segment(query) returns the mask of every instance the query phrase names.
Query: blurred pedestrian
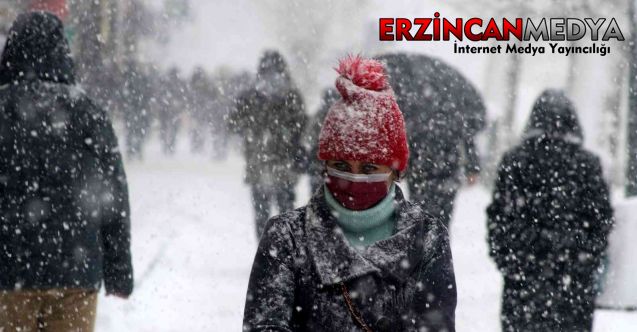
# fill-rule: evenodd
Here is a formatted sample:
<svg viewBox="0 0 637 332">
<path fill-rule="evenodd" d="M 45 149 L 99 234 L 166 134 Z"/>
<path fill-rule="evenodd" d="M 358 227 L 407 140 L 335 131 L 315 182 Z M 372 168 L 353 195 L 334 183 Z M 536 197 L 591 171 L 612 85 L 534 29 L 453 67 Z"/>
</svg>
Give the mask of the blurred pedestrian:
<svg viewBox="0 0 637 332">
<path fill-rule="evenodd" d="M 309 147 L 309 153 L 307 154 L 306 169 L 310 177 L 310 189 L 312 195 L 317 189 L 321 188 L 324 182 L 324 176 L 323 172 L 324 168 L 324 163 L 316 158 L 318 151 L 318 144 L 320 132 L 325 118 L 331 106 L 340 98 L 338 92 L 335 88 L 327 88 L 323 90 L 321 105 L 310 121 L 306 135 L 306 139 Z"/>
<path fill-rule="evenodd" d="M 398 103 L 405 114 L 405 119 L 409 135 L 410 147 L 412 154 L 408 179 L 410 197 L 413 201 L 422 203 L 429 212 L 441 218 L 448 227 L 451 219 L 456 195 L 462 183 L 462 173 L 469 185 L 476 183 L 481 169 L 479 157 L 475 144 L 475 137 L 485 124 L 485 107 L 479 94 L 470 82 L 456 70 L 440 60 L 423 55 L 398 53 L 380 56 L 387 64 L 392 86 L 396 89 Z"/>
<path fill-rule="evenodd" d="M 254 87 L 243 92 L 237 100 L 237 110 L 232 116 L 230 121 L 243 138 L 244 150 L 246 161 L 246 181 L 251 187 L 256 223 L 257 236 L 260 237 L 270 214 L 270 203 L 276 201 L 280 213 L 292 210 L 295 198 L 295 186 L 302 171 L 301 164 L 306 152 L 302 146 L 302 137 L 307 121 L 302 96 L 293 83 L 284 59 L 278 51 L 266 51 L 262 57 L 259 64 L 257 81 Z"/>
<path fill-rule="evenodd" d="M 227 157 L 228 147 L 228 139 L 230 135 L 228 123 L 228 118 L 234 107 L 234 99 L 229 80 L 221 75 L 217 75 L 212 83 L 213 94 L 211 100 L 211 110 L 209 130 L 211 145 L 211 155 L 213 159 L 217 161 L 223 160 Z"/>
<path fill-rule="evenodd" d="M 0 331 L 92 331 L 94 327 L 98 289 L 103 281 L 107 294 L 125 298 L 132 294 L 133 282 L 130 248 L 130 217 L 126 178 L 115 135 L 107 114 L 87 97 L 75 84 L 73 63 L 61 20 L 45 11 L 19 15 L 13 25 L 0 61 Z"/>
<path fill-rule="evenodd" d="M 128 64 L 124 73 L 124 80 L 122 98 L 124 102 L 124 117 L 126 129 L 126 148 L 127 156 L 133 160 L 142 160 L 144 146 L 147 140 L 152 125 L 151 102 L 153 91 L 152 83 L 145 69 L 140 63 L 133 62 Z"/>
<path fill-rule="evenodd" d="M 157 92 L 157 114 L 160 126 L 160 130 L 159 135 L 162 146 L 162 150 L 165 155 L 174 155 L 176 148 L 177 135 L 181 124 L 181 115 L 186 104 L 185 95 L 185 89 L 186 85 L 180 76 L 177 68 L 171 68 L 167 74 L 163 75 L 160 81 L 160 86 Z"/>
<path fill-rule="evenodd" d="M 536 100 L 521 144 L 505 154 L 500 164 L 492 202 L 488 209 L 488 236 L 490 253 L 504 277 L 504 288 L 502 296 L 502 327 L 504 331 L 591 331 L 596 297 L 595 278 L 607 245 L 607 237 L 613 224 L 613 215 L 608 189 L 603 177 L 600 160 L 582 147 L 583 134 L 572 102 L 560 90 L 547 90 Z"/>
<path fill-rule="evenodd" d="M 189 108 L 190 114 L 190 118 L 191 152 L 195 153 L 199 153 L 203 152 L 206 139 L 205 138 L 210 132 L 213 109 L 213 103 L 216 92 L 209 77 L 203 68 L 197 67 L 192 75 L 190 83 L 190 92 L 189 96 L 190 100 Z"/>
<path fill-rule="evenodd" d="M 253 263 L 245 305 L 243 331 L 455 331 L 456 287 L 447 230 L 439 220 L 425 213 L 420 206 L 406 200 L 396 182 L 407 168 L 409 154 L 404 122 L 381 63 L 373 60 L 354 57 L 343 60 L 339 66 L 336 84 L 342 99 L 331 106 L 321 130 L 317 157 L 325 163 L 322 173 L 326 174 L 323 187 L 315 192 L 307 205 L 272 218 L 268 222 Z"/>
</svg>

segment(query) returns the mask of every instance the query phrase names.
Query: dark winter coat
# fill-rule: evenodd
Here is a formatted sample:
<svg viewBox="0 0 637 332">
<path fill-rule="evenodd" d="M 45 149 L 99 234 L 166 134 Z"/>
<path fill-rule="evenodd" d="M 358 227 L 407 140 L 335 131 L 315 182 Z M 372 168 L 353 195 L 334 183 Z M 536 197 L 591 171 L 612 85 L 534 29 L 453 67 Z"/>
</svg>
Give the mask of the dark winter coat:
<svg viewBox="0 0 637 332">
<path fill-rule="evenodd" d="M 129 65 L 123 77 L 122 87 L 124 94 L 124 117 L 128 131 L 134 135 L 140 137 L 145 137 L 152 123 L 151 102 L 153 98 L 153 84 L 155 83 L 140 64 L 135 63 Z"/>
<path fill-rule="evenodd" d="M 31 13 L 19 15 L 13 24 L 0 60 L 0 86 L 22 78 L 40 79 L 48 81 L 71 84 L 75 82 L 74 64 L 70 54 L 70 50 L 64 34 L 64 30 L 61 21 L 53 14 L 42 12 Z"/>
<path fill-rule="evenodd" d="M 505 289 L 503 295 L 503 306 L 504 325 L 517 331 L 589 330 L 594 306 L 594 278 L 607 244 L 607 237 L 613 223 L 613 214 L 599 159 L 581 147 L 582 134 L 573 106 L 562 93 L 549 90 L 541 96 L 535 104 L 523 143 L 505 155 L 500 165 L 492 203 L 488 208 L 488 235 L 490 254 L 505 277 Z"/>
<path fill-rule="evenodd" d="M 62 23 L 50 14 L 35 13 L 19 17 L 2 58 L 12 58 L 11 54 L 24 54 L 25 63 L 10 62 L 30 75 L 12 74 L 1 69 L 8 84 L 0 84 L 0 290 L 22 289 L 75 288 L 98 289 L 103 279 L 108 292 L 130 295 L 133 285 L 130 246 L 130 232 L 128 196 L 125 175 L 116 139 L 108 116 L 87 97 L 79 88 L 66 84 L 72 76 L 68 53 L 54 53 L 47 58 L 50 68 L 42 69 L 38 65 L 30 66 L 35 51 L 25 47 L 37 41 L 25 41 L 20 38 L 37 38 L 43 43 L 51 42 L 50 36 L 62 35 Z M 44 30 L 32 35 L 27 32 L 38 27 Z M 67 49 L 63 44 L 52 49 Z M 66 43 L 65 39 L 55 39 L 60 43 Z M 63 84 L 60 78 L 67 78 Z"/>
<path fill-rule="evenodd" d="M 398 104 L 404 115 L 410 148 L 410 178 L 419 182 L 424 180 L 445 178 L 456 176 L 462 166 L 467 173 L 478 173 L 480 169 L 479 159 L 474 141 L 475 135 L 484 128 L 486 111 L 480 95 L 470 82 L 455 69 L 438 59 L 423 55 L 396 53 L 378 57 L 386 62 L 391 84 L 395 92 Z"/>
<path fill-rule="evenodd" d="M 401 192 L 397 187 L 396 195 L 397 213 L 397 228 L 394 236 L 376 243 L 360 252 L 350 246 L 334 220 L 326 205 L 322 189 L 317 191 L 308 205 L 271 219 L 260 242 L 251 273 L 244 316 L 244 331 L 361 331 L 349 312 L 340 286 L 341 281 L 345 284 L 356 308 L 367 325 L 374 331 L 455 331 L 454 318 L 456 302 L 456 288 L 447 230 L 438 220 L 425 214 L 420 207 L 405 200 Z"/>
<path fill-rule="evenodd" d="M 246 161 L 246 183 L 255 184 L 264 181 L 264 176 L 270 174 L 276 182 L 296 182 L 297 173 L 301 171 L 298 166 L 306 156 L 302 144 L 302 137 L 307 121 L 302 97 L 299 91 L 295 88 L 290 83 L 275 87 L 267 87 L 270 83 L 266 78 L 260 77 L 260 84 L 241 93 L 237 99 L 237 111 L 231 115 L 230 122 L 238 133 L 242 136 Z"/>
<path fill-rule="evenodd" d="M 186 102 L 185 98 L 186 88 L 187 84 L 181 79 L 176 69 L 171 69 L 167 74 L 160 77 L 159 82 L 159 92 L 157 98 L 156 107 L 158 111 L 158 117 L 162 123 L 171 123 L 176 122 L 185 107 Z"/>
<path fill-rule="evenodd" d="M 207 75 L 203 68 L 197 68 L 191 78 L 189 85 L 190 92 L 189 96 L 189 105 L 191 116 L 194 122 L 194 125 L 201 128 L 201 129 L 208 128 L 213 118 L 213 103 L 217 97 L 216 94 L 217 91 L 212 80 Z M 208 133 L 200 132 L 202 136 Z"/>
</svg>

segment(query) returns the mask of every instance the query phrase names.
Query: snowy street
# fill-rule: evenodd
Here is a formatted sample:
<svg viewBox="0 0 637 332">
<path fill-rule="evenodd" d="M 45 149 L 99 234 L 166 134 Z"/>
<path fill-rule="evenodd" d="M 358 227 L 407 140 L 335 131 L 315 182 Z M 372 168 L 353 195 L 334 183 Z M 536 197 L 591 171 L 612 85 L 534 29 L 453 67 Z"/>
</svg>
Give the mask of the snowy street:
<svg viewBox="0 0 637 332">
<path fill-rule="evenodd" d="M 240 331 L 249 272 L 256 246 L 248 188 L 242 183 L 243 161 L 239 153 L 232 153 L 227 161 L 215 163 L 205 156 L 194 157 L 185 152 L 179 153 L 171 160 L 160 155 L 158 144 L 153 141 L 148 148 L 147 158 L 143 163 L 127 163 L 133 219 L 133 255 L 136 283 L 136 288 L 130 301 L 101 297 L 98 306 L 97 332 L 146 331 Z M 489 200 L 489 194 L 483 186 L 460 191 L 451 231 L 453 255 L 459 295 L 456 319 L 458 331 L 499 331 L 498 313 L 501 282 L 498 272 L 486 254 L 484 210 Z M 629 313 L 597 310 L 595 320 L 595 332 L 634 331 L 637 324 L 637 313 Z M 307 182 L 305 178 L 298 188 L 297 207 L 308 199 Z"/>
<path fill-rule="evenodd" d="M 147 332 L 288 330 L 292 331 L 436 331 L 637 332 L 637 46 L 637 1 L 439 1 L 113 0 L 0 0 L 0 332 L 56 331 Z M 286 210 L 307 206 L 302 212 L 274 218 L 265 230 L 269 213 L 280 214 Z M 426 202 L 424 209 L 408 202 L 410 190 L 415 202 Z"/>
</svg>

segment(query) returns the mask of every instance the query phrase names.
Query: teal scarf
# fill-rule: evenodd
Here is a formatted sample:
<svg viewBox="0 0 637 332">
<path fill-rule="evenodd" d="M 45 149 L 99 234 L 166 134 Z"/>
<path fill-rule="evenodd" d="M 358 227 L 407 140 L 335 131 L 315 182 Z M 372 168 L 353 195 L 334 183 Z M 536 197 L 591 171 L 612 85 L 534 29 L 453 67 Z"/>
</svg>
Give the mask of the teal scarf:
<svg viewBox="0 0 637 332">
<path fill-rule="evenodd" d="M 357 211 L 348 209 L 342 206 L 333 196 L 327 187 L 328 186 L 324 186 L 325 197 L 327 204 L 349 243 L 358 249 L 362 249 L 379 241 L 390 237 L 393 235 L 395 227 L 395 220 L 394 216 L 395 208 L 394 202 L 395 194 L 395 184 L 392 185 L 387 196 L 376 205 L 366 210 Z"/>
</svg>

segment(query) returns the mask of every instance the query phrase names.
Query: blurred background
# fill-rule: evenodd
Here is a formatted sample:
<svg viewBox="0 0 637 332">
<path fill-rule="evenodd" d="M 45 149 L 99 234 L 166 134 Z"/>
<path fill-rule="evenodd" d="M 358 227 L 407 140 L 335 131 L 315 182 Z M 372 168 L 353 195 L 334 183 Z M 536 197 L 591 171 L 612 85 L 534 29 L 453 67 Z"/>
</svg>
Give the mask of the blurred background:
<svg viewBox="0 0 637 332">
<path fill-rule="evenodd" d="M 0 48 L 13 18 L 22 11 L 37 9 L 51 10 L 63 19 L 78 67 L 82 87 L 111 113 L 126 157 L 133 211 L 133 251 L 138 289 L 129 302 L 103 298 L 98 311 L 98 331 L 240 331 L 247 279 L 257 241 L 254 235 L 249 189 L 243 182 L 242 140 L 229 120 L 238 94 L 254 83 L 258 60 L 266 49 L 280 50 L 290 67 L 291 76 L 303 96 L 307 115 L 311 118 L 321 105 L 321 91 L 334 84 L 336 60 L 350 53 L 374 56 L 387 53 L 406 52 L 434 56 L 455 68 L 477 88 L 487 108 L 486 127 L 476 138 L 483 170 L 479 186 L 460 190 L 451 231 L 459 292 L 458 331 L 497 331 L 501 278 L 486 254 L 484 211 L 500 155 L 519 141 L 535 98 L 546 88 L 563 88 L 575 103 L 584 132 L 584 145 L 601 157 L 607 182 L 613 190 L 615 205 L 631 205 L 628 197 L 637 194 L 637 136 L 628 134 L 637 132 L 637 98 L 634 2 L 627 0 L 513 0 L 385 1 L 169 0 L 0 0 Z M 378 17 L 432 17 L 437 10 L 442 17 L 487 18 L 615 17 L 627 41 L 605 43 L 612 51 L 604 57 L 594 54 L 485 55 L 453 53 L 453 42 L 378 42 Z M 595 331 L 632 331 L 637 325 L 637 313 L 623 310 L 599 310 L 595 322 Z M 296 206 L 303 205 L 311 193 L 306 175 L 297 186 Z M 586 47 L 586 40 L 564 43 Z M 548 43 L 536 42 L 548 48 Z"/>
</svg>

